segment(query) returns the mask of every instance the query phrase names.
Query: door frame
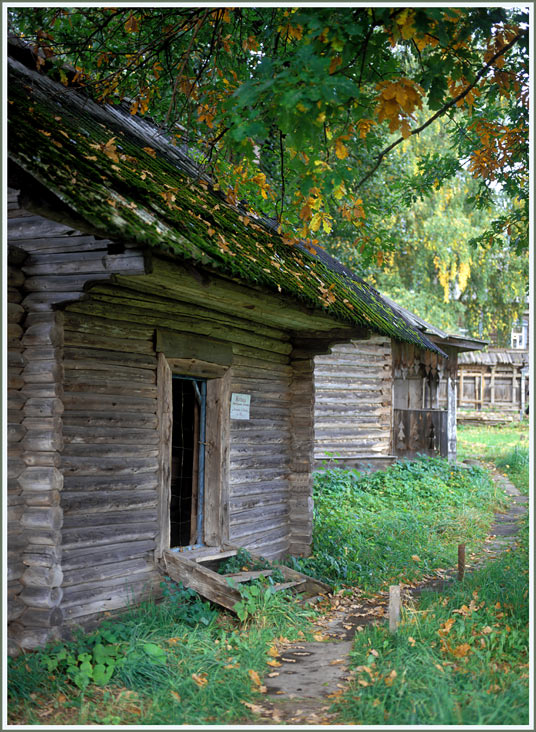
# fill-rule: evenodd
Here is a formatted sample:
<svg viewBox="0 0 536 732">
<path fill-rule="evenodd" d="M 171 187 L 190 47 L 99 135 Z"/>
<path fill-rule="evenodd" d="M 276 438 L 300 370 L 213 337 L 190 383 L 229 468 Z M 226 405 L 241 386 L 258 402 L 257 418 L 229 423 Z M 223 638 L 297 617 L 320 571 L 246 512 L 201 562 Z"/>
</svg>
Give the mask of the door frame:
<svg viewBox="0 0 536 732">
<path fill-rule="evenodd" d="M 194 359 L 166 358 L 165 353 L 159 352 L 157 366 L 157 428 L 159 433 L 158 498 L 158 527 L 156 537 L 155 560 L 161 558 L 164 551 L 170 549 L 171 452 L 172 426 L 173 422 L 172 405 L 172 375 L 185 376 L 206 381 L 206 402 L 204 480 L 203 546 L 219 546 L 229 538 L 228 495 L 229 491 L 230 385 L 230 367 Z M 188 551 L 187 547 L 179 548 Z"/>
</svg>

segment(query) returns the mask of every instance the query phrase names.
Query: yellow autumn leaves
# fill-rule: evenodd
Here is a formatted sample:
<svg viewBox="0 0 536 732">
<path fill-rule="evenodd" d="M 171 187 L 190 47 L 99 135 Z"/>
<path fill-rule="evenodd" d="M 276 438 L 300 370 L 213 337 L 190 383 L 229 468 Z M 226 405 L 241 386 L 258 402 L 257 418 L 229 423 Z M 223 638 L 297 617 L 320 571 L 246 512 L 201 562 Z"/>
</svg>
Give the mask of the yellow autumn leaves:
<svg viewBox="0 0 536 732">
<path fill-rule="evenodd" d="M 411 135 L 410 120 L 414 119 L 413 114 L 414 110 L 422 107 L 423 87 L 411 80 L 403 77 L 395 80 L 379 82 L 376 86 L 378 92 L 376 112 L 380 123 L 387 119 L 389 123 L 389 129 L 392 133 L 400 129 L 402 136 L 406 139 Z"/>
</svg>

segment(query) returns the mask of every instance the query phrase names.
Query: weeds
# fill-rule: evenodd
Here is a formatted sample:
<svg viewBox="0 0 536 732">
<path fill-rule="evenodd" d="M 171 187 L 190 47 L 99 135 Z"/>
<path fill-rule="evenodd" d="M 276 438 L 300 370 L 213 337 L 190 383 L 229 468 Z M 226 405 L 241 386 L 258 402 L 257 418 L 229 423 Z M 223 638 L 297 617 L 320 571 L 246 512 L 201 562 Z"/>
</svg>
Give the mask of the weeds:
<svg viewBox="0 0 536 732">
<path fill-rule="evenodd" d="M 45 713 L 47 723 L 66 724 L 222 724 L 238 719 L 250 719 L 251 713 L 242 703 L 255 701 L 263 691 L 259 679 L 267 671 L 268 651 L 276 639 L 283 636 L 289 639 L 303 638 L 314 612 L 295 603 L 289 593 L 274 593 L 270 585 L 258 583 L 258 595 L 251 585 L 248 591 L 254 601 L 248 608 L 247 625 L 238 622 L 231 616 L 217 611 L 194 592 L 167 581 L 163 588 L 165 599 L 162 603 L 146 602 L 123 615 L 120 620 L 103 622 L 95 633 L 77 635 L 73 641 L 51 645 L 40 651 L 9 660 L 9 690 L 12 723 L 42 724 Z"/>
<path fill-rule="evenodd" d="M 330 470 L 317 474 L 314 487 L 315 509 L 312 556 L 304 559 L 289 559 L 288 563 L 295 568 L 336 585 L 359 585 L 362 589 L 374 591 L 391 581 L 411 582 L 445 565 L 453 565 L 457 543 L 463 541 L 471 548 L 484 538 L 495 509 L 503 498 L 485 470 L 478 467 L 466 468 L 454 465 L 441 458 L 422 458 L 412 461 L 405 461 L 392 465 L 387 470 L 365 475 L 354 470 Z"/>
<path fill-rule="evenodd" d="M 356 637 L 351 659 L 353 678 L 349 688 L 337 703 L 339 721 L 346 723 L 358 722 L 370 725 L 528 725 L 528 523 L 526 519 L 517 550 L 503 553 L 498 560 L 467 576 L 463 583 L 457 584 L 442 594 L 429 591 L 422 594 L 417 608 L 410 604 L 405 610 L 397 634 L 391 635 L 386 626 L 370 627 Z"/>
</svg>

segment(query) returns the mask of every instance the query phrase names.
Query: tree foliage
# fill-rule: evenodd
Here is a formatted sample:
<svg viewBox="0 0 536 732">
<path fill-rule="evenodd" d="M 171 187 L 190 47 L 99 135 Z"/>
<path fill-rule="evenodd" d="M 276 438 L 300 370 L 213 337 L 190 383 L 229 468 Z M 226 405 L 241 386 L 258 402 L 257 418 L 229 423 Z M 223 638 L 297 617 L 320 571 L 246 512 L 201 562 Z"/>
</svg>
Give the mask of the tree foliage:
<svg viewBox="0 0 536 732">
<path fill-rule="evenodd" d="M 24 36 L 39 52 L 38 65 L 52 69 L 66 84 L 83 85 L 100 100 L 116 102 L 128 97 L 132 114 L 149 115 L 208 167 L 231 202 L 244 198 L 270 216 L 277 217 L 284 231 L 330 244 L 340 234 L 360 248 L 362 261 L 372 261 L 394 244 L 382 222 L 387 212 L 400 205 L 411 181 L 398 178 L 391 154 L 405 139 L 416 138 L 435 118 L 442 121 L 445 146 L 434 158 L 420 162 L 428 178 L 446 180 L 464 165 L 477 181 L 473 204 L 485 208 L 498 185 L 514 203 L 485 235 L 494 237 L 509 227 L 519 248 L 526 244 L 528 12 L 488 7 L 445 8 L 441 7 L 389 8 L 380 7 L 236 8 L 175 7 L 93 8 L 11 8 L 10 33 Z M 390 186 L 384 187 L 379 172 L 391 167 Z M 75 69 L 69 76 L 63 67 L 67 60 Z M 428 115 L 417 122 L 416 113 L 425 108 Z"/>
</svg>

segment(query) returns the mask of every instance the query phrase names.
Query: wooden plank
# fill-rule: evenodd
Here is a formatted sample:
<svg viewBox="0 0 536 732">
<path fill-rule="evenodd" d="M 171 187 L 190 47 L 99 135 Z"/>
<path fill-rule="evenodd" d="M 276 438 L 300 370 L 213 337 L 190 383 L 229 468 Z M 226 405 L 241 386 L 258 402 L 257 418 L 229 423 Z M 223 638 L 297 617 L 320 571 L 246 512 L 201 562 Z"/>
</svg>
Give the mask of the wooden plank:
<svg viewBox="0 0 536 732">
<path fill-rule="evenodd" d="M 157 387 L 158 391 L 157 406 L 158 430 L 158 448 L 159 452 L 157 477 L 158 481 L 158 533 L 156 539 L 155 558 L 160 559 L 170 544 L 170 512 L 171 490 L 171 461 L 173 416 L 172 373 L 163 353 L 158 353 L 157 370 Z"/>
<path fill-rule="evenodd" d="M 257 579 L 260 577 L 266 577 L 271 576 L 274 572 L 274 570 L 265 569 L 265 570 L 248 571 L 244 571 L 236 573 L 231 573 L 224 575 L 226 578 L 230 578 L 236 583 L 242 583 Z"/>
<path fill-rule="evenodd" d="M 178 555 L 166 549 L 160 562 L 161 570 L 175 581 L 180 582 L 186 587 L 190 587 L 207 599 L 232 611 L 235 605 L 242 599 L 240 593 L 229 585 L 224 577 L 204 567 L 200 564 L 185 558 L 183 555 Z"/>
<path fill-rule="evenodd" d="M 228 529 L 227 502 L 229 478 L 228 472 L 229 454 L 229 413 L 230 391 L 230 375 L 228 372 L 224 377 L 207 381 L 207 412 L 205 442 L 205 491 L 204 514 L 204 542 L 208 545 L 215 546 L 220 544 L 228 535 Z"/>
</svg>

